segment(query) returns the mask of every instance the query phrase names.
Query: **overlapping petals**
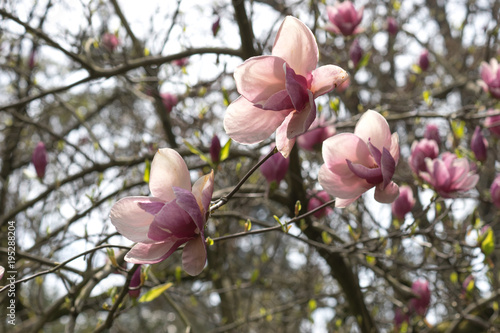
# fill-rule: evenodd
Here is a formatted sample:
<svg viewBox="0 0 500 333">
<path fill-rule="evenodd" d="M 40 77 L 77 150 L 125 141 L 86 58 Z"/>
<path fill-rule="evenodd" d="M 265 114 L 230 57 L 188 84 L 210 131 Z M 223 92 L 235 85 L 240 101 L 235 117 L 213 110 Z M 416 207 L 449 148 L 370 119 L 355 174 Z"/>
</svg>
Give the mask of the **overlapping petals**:
<svg viewBox="0 0 500 333">
<path fill-rule="evenodd" d="M 500 67 L 497 60 L 494 58 L 492 58 L 489 63 L 482 62 L 480 69 L 481 80 L 477 83 L 482 87 L 485 92 L 490 92 L 491 96 L 497 99 L 500 99 Z"/>
<path fill-rule="evenodd" d="M 362 32 L 362 30 L 359 26 L 362 20 L 363 16 L 364 7 L 362 7 L 357 11 L 351 1 L 342 1 L 344 2 L 334 4 L 336 5 L 327 7 L 328 18 L 330 22 L 325 26 L 326 30 L 337 34 L 341 34 L 345 36 L 348 36 Z"/>
<path fill-rule="evenodd" d="M 227 133 L 233 140 L 245 144 L 257 143 L 267 138 L 276 131 L 276 146 L 283 156 L 287 157 L 293 147 L 297 136 L 307 131 L 316 117 L 316 106 L 314 102 L 315 98 L 332 90 L 346 80 L 348 76 L 346 72 L 338 66 L 328 65 L 316 68 L 318 61 L 318 47 L 314 36 L 308 27 L 296 18 L 287 16 L 282 24 L 277 34 L 271 55 L 254 57 L 247 60 L 235 70 L 234 76 L 240 97 L 230 104 L 224 118 L 224 127 Z"/>
<path fill-rule="evenodd" d="M 167 258 L 182 245 L 186 244 L 183 250 L 182 260 L 184 270 L 191 275 L 197 275 L 202 271 L 205 265 L 207 255 L 205 246 L 204 225 L 206 221 L 213 190 L 213 184 L 214 176 L 213 172 L 198 179 L 192 188 L 188 168 L 180 155 L 174 150 L 166 148 L 158 151 L 153 160 L 151 168 L 150 185 L 151 197 L 131 197 L 123 198 L 113 205 L 110 216 L 111 220 L 117 231 L 127 238 L 138 243 L 126 254 L 125 261 L 137 264 L 150 264 L 157 263 Z"/>
<path fill-rule="evenodd" d="M 385 118 L 375 111 L 369 110 L 360 118 L 355 128 L 354 134 L 344 133 L 336 135 L 324 141 L 322 153 L 325 163 L 321 168 L 319 174 L 319 182 L 328 193 L 336 198 L 336 207 L 344 207 L 355 201 L 358 197 L 369 189 L 375 187 L 375 199 L 380 202 L 389 203 L 395 200 L 399 193 L 398 186 L 391 180 L 399 159 L 399 145 L 397 133 L 391 134 L 389 126 Z"/>
</svg>

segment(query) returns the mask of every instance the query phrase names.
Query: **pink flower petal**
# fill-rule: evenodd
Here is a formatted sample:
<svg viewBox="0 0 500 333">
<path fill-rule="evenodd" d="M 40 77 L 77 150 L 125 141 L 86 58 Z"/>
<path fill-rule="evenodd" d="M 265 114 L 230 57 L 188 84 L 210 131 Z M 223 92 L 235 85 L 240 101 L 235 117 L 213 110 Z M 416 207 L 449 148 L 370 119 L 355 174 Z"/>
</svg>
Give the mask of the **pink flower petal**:
<svg viewBox="0 0 500 333">
<path fill-rule="evenodd" d="M 353 199 L 353 201 L 373 186 L 357 176 L 349 170 L 350 175 L 343 176 L 333 172 L 324 164 L 321 166 L 318 177 L 319 182 L 323 189 L 331 195 L 337 198 L 346 199 Z M 336 204 L 336 207 L 343 207 L 341 206 Z"/>
<path fill-rule="evenodd" d="M 285 72 L 283 68 L 285 61 L 279 57 L 271 56 L 259 56 L 257 57 L 253 57 L 247 60 L 241 65 L 236 68 L 234 75 L 238 91 L 240 94 L 253 103 L 258 104 L 264 104 L 266 100 L 276 93 L 285 89 Z"/>
<path fill-rule="evenodd" d="M 182 189 L 178 188 L 173 188 L 176 195 L 176 203 L 190 216 L 192 220 L 195 224 L 198 230 L 197 232 L 195 229 L 195 233 L 199 232 L 204 229 L 205 220 L 204 216 L 203 216 L 196 198 L 190 191 L 186 191 Z"/>
<path fill-rule="evenodd" d="M 276 132 L 276 146 L 278 150 L 283 156 L 284 158 L 288 157 L 294 145 L 296 138 L 288 138 L 288 127 L 291 120 L 293 116 L 296 111 L 294 111 L 287 116 L 283 122 L 278 128 Z"/>
<path fill-rule="evenodd" d="M 239 143 L 248 144 L 252 144 L 257 143 L 269 137 L 281 124 L 290 111 L 268 111 L 255 107 L 252 102 L 241 96 L 228 106 L 224 119 L 224 128 L 228 136 Z"/>
<path fill-rule="evenodd" d="M 286 89 L 294 107 L 298 111 L 302 111 L 306 106 L 309 101 L 314 98 L 311 98 L 309 96 L 307 88 L 307 80 L 302 76 L 296 74 L 293 69 L 285 65 L 284 64 L 284 68 L 286 71 Z"/>
<path fill-rule="evenodd" d="M 393 133 L 391 136 L 391 145 L 389 151 L 395 161 L 396 165 L 398 164 L 400 154 L 399 143 L 399 137 L 397 133 Z"/>
<path fill-rule="evenodd" d="M 316 108 L 313 97 L 311 92 L 309 90 L 309 102 L 305 105 L 304 109 L 299 112 L 297 111 L 290 113 L 291 117 L 288 122 L 287 129 L 287 138 L 290 139 L 294 138 L 306 132 L 314 121 L 316 117 Z"/>
<path fill-rule="evenodd" d="M 385 118 L 377 112 L 372 110 L 367 110 L 362 116 L 359 120 L 355 127 L 354 134 L 361 138 L 366 142 L 370 139 L 371 143 L 381 151 L 383 147 L 390 149 L 392 140 L 389 126 Z"/>
<path fill-rule="evenodd" d="M 177 203 L 177 201 L 172 201 L 165 204 L 164 208 L 156 215 L 154 220 L 151 224 L 148 233 L 148 238 L 154 241 L 161 242 L 170 239 L 187 239 L 192 238 L 195 234 L 197 227 L 193 219 L 186 210 Z M 196 203 L 195 209 L 198 208 Z"/>
<path fill-rule="evenodd" d="M 305 77 L 315 69 L 317 65 L 319 52 L 315 37 L 307 26 L 299 20 L 291 16 L 287 16 L 281 26 L 276 37 L 272 52 L 272 55 L 284 59 L 291 68 L 293 68 L 296 73 Z"/>
<path fill-rule="evenodd" d="M 393 182 L 391 182 L 384 188 L 386 189 L 382 189 L 383 185 L 384 184 L 379 184 L 377 187 L 376 185 L 374 197 L 378 202 L 383 203 L 391 203 L 396 200 L 396 199 L 399 195 L 399 189 L 398 185 Z"/>
<path fill-rule="evenodd" d="M 133 242 L 151 242 L 147 235 L 150 226 L 154 219 L 154 215 L 150 214 L 140 207 L 140 203 L 165 203 L 161 200 L 153 197 L 144 197 L 139 196 L 135 197 L 127 197 L 122 199 L 115 203 L 111 209 L 110 216 L 111 222 L 116 228 L 118 232 Z"/>
<path fill-rule="evenodd" d="M 340 208 L 344 208 L 346 207 L 357 200 L 361 195 L 358 196 L 354 198 L 348 199 L 344 199 L 336 198 L 335 205 L 335 207 Z"/>
<path fill-rule="evenodd" d="M 329 169 L 342 176 L 350 176 L 352 173 L 347 165 L 346 160 L 372 168 L 377 166 L 370 152 L 366 143 L 362 139 L 355 135 L 350 133 L 341 133 L 330 138 L 324 141 L 323 144 L 322 152 L 325 163 Z"/>
<path fill-rule="evenodd" d="M 213 194 L 214 182 L 214 174 L 213 169 L 211 173 L 200 178 L 194 183 L 193 187 L 192 192 L 197 202 L 204 218 L 209 209 L 211 199 Z"/>
<path fill-rule="evenodd" d="M 138 243 L 127 253 L 125 257 L 125 261 L 136 264 L 154 264 L 162 261 L 171 255 L 178 247 L 184 243 L 184 241 L 168 241 L 164 242 L 151 244 Z"/>
<path fill-rule="evenodd" d="M 183 268 L 189 275 L 194 276 L 200 274 L 204 267 L 206 263 L 207 255 L 205 242 L 203 237 L 200 236 L 186 243 L 186 244 L 183 250 L 182 258 L 182 262 Z"/>
<path fill-rule="evenodd" d="M 291 99 L 289 94 L 287 90 L 282 90 L 269 97 L 263 105 L 255 104 L 256 107 L 259 107 L 265 110 L 277 111 L 288 110 L 293 110 L 294 107 Z"/>
<path fill-rule="evenodd" d="M 151 167 L 151 172 L 149 185 L 152 195 L 165 201 L 172 201 L 175 197 L 172 187 L 174 186 L 186 189 L 187 190 L 191 190 L 191 183 L 189 171 L 183 159 L 175 150 L 167 148 L 159 149 L 154 158 Z"/>
<path fill-rule="evenodd" d="M 339 67 L 334 65 L 325 65 L 327 66 L 322 66 L 312 71 L 312 80 L 310 89 L 314 94 L 315 98 L 329 92 L 340 85 L 347 80 L 349 76 L 346 71 Z"/>
</svg>

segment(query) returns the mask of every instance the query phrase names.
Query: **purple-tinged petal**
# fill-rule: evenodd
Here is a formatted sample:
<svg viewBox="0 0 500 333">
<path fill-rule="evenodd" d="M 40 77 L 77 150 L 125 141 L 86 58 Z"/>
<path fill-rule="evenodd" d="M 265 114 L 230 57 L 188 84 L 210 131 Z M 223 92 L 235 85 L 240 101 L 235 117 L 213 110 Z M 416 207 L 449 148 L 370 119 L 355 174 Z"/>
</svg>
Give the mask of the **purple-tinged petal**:
<svg viewBox="0 0 500 333">
<path fill-rule="evenodd" d="M 287 128 L 287 138 L 290 139 L 294 138 L 306 132 L 314 121 L 316 117 L 316 108 L 314 100 L 310 91 L 309 92 L 309 103 L 301 112 L 295 111 L 290 114 L 292 116 L 289 121 Z"/>
<path fill-rule="evenodd" d="M 154 215 L 152 215 L 141 208 L 140 204 L 152 204 L 159 203 L 164 205 L 164 202 L 157 198 L 151 197 L 143 197 L 140 196 L 136 197 L 127 197 L 122 199 L 115 203 L 111 209 L 110 218 L 112 223 L 120 234 L 134 242 L 151 242 L 147 235 L 150 226 L 154 219 Z"/>
<path fill-rule="evenodd" d="M 380 150 L 372 144 L 370 138 L 368 142 L 368 147 L 372 156 L 377 164 L 378 164 L 380 167 L 381 163 L 382 154 Z"/>
<path fill-rule="evenodd" d="M 206 218 L 206 213 L 208 212 L 213 193 L 214 183 L 214 174 L 213 169 L 210 174 L 205 175 L 196 181 L 193 186 L 192 192 L 198 204 L 203 217 Z"/>
<path fill-rule="evenodd" d="M 290 111 L 270 111 L 261 109 L 254 106 L 253 103 L 241 96 L 228 106 L 224 119 L 224 128 L 228 136 L 239 143 L 248 144 L 254 144 L 268 138 L 283 122 Z"/>
<path fill-rule="evenodd" d="M 173 202 L 166 203 L 163 209 L 156 215 L 154 220 L 151 224 L 148 233 L 149 239 L 160 242 L 171 238 L 182 239 L 191 238 L 195 236 L 195 231 L 197 227 L 192 218 L 182 207 L 180 207 L 176 201 L 171 201 Z"/>
<path fill-rule="evenodd" d="M 175 198 L 172 187 L 174 186 L 183 188 L 187 190 L 191 190 L 191 183 L 189 171 L 182 157 L 175 150 L 167 148 L 159 149 L 154 158 L 151 167 L 151 172 L 149 186 L 153 196 L 166 201 L 170 201 Z"/>
<path fill-rule="evenodd" d="M 389 150 L 391 155 L 395 161 L 396 166 L 397 165 L 399 160 L 400 155 L 399 138 L 398 134 L 397 133 L 393 133 L 391 136 L 391 145 Z"/>
<path fill-rule="evenodd" d="M 310 89 L 313 93 L 315 98 L 331 91 L 341 85 L 345 81 L 347 80 L 349 76 L 346 71 L 339 67 L 334 65 L 327 65 L 317 68 L 312 71 L 312 80 Z"/>
<path fill-rule="evenodd" d="M 399 189 L 398 185 L 393 182 L 391 182 L 384 188 L 386 189 L 382 189 L 382 184 L 380 184 L 375 188 L 375 192 L 374 196 L 375 200 L 381 203 L 391 203 L 396 200 L 399 195 Z"/>
<path fill-rule="evenodd" d="M 139 207 L 145 211 L 146 212 L 152 215 L 156 215 L 163 207 L 165 204 L 165 202 L 161 201 L 154 201 L 152 202 L 138 202 Z"/>
<path fill-rule="evenodd" d="M 287 90 L 286 89 L 278 92 L 274 94 L 266 100 L 263 105 L 255 104 L 255 106 L 261 108 L 265 110 L 276 111 L 289 110 L 293 110 L 294 106 Z"/>
<path fill-rule="evenodd" d="M 296 138 L 288 138 L 288 127 L 291 120 L 294 115 L 295 111 L 287 116 L 283 122 L 278 128 L 276 132 L 276 146 L 278 150 L 283 156 L 284 158 L 288 157 L 295 143 Z"/>
<path fill-rule="evenodd" d="M 151 244 L 137 243 L 126 255 L 124 259 L 128 262 L 136 264 L 154 264 L 162 261 L 168 257 L 180 247 L 185 241 L 168 241 L 164 242 Z"/>
<path fill-rule="evenodd" d="M 353 201 L 369 189 L 373 187 L 373 185 L 367 183 L 364 179 L 360 178 L 348 169 L 350 174 L 346 176 L 340 175 L 331 171 L 326 165 L 322 165 L 319 172 L 318 179 L 320 184 L 327 193 L 336 198 L 349 199 L 354 199 Z M 341 207 L 337 203 L 335 207 Z"/>
<path fill-rule="evenodd" d="M 367 110 L 361 117 L 357 123 L 355 127 L 354 134 L 363 139 L 367 144 L 369 139 L 372 144 L 380 150 L 384 147 L 391 148 L 391 144 L 392 140 L 389 126 L 385 118 L 377 112 L 372 110 Z"/>
<path fill-rule="evenodd" d="M 383 189 L 385 189 L 387 185 L 391 182 L 393 175 L 394 175 L 396 166 L 395 161 L 388 150 L 384 147 L 383 150 L 381 160 L 381 165 L 380 165 L 383 178 L 382 190 Z"/>
<path fill-rule="evenodd" d="M 238 92 L 248 100 L 256 104 L 264 104 L 266 100 L 276 93 L 285 89 L 285 73 L 283 69 L 285 62 L 283 59 L 273 56 L 260 56 L 256 57 L 253 57 L 247 60 L 241 65 L 237 67 L 234 73 L 234 77 L 237 85 Z"/>
<path fill-rule="evenodd" d="M 284 68 L 286 72 L 286 89 L 294 107 L 298 111 L 302 111 L 306 106 L 310 100 L 307 88 L 307 80 L 303 76 L 295 74 L 294 70 L 285 64 L 284 63 Z"/>
<path fill-rule="evenodd" d="M 381 183 L 383 180 L 382 173 L 380 168 L 368 168 L 360 164 L 353 164 L 350 160 L 346 160 L 348 166 L 351 171 L 358 177 L 364 179 L 370 184 L 375 185 Z"/>
<path fill-rule="evenodd" d="M 187 213 L 188 213 L 192 220 L 196 225 L 199 233 L 204 228 L 205 220 L 196 197 L 194 196 L 192 192 L 188 191 L 178 188 L 173 188 L 176 195 L 176 203 Z"/>
<path fill-rule="evenodd" d="M 310 29 L 303 23 L 299 20 L 291 16 L 287 16 L 283 22 L 278 32 L 273 46 L 272 55 L 284 59 L 289 66 L 294 69 L 296 73 L 305 77 L 317 67 L 319 52 L 316 40 Z"/>
<path fill-rule="evenodd" d="M 359 137 L 351 133 L 341 133 L 328 139 L 323 142 L 322 153 L 325 163 L 332 171 L 342 176 L 348 177 L 352 174 L 345 161 L 350 160 L 354 163 L 361 164 L 370 168 L 376 167 L 377 165 L 370 152 L 366 143 Z"/>
<path fill-rule="evenodd" d="M 432 164 L 433 164 L 433 169 L 431 174 L 434 178 L 434 187 L 437 189 L 441 189 L 446 190 L 449 188 L 450 184 L 450 176 L 449 171 L 446 165 L 442 160 L 436 159 L 435 159 Z M 426 157 L 426 162 L 428 165 L 428 170 L 431 171 L 429 168 L 429 163 L 427 158 Z"/>
<path fill-rule="evenodd" d="M 200 274 L 204 267 L 206 263 L 207 255 L 206 247 L 204 237 L 200 236 L 188 242 L 187 242 L 183 250 L 182 258 L 182 262 L 183 268 L 189 275 L 194 276 Z"/>
</svg>

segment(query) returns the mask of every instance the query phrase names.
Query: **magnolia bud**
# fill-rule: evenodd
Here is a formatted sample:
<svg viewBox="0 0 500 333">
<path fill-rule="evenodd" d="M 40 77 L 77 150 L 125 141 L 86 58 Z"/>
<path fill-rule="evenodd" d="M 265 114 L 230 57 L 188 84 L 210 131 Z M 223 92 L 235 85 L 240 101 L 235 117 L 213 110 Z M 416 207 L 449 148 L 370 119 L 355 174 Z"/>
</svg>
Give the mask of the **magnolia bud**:
<svg viewBox="0 0 500 333">
<path fill-rule="evenodd" d="M 44 177 L 46 169 L 47 163 L 47 154 L 45 146 L 43 142 L 39 142 L 36 147 L 32 155 L 32 162 L 35 168 L 38 177 L 41 179 Z"/>
<path fill-rule="evenodd" d="M 221 145 L 220 141 L 217 135 L 214 135 L 212 139 L 211 144 L 209 151 L 211 158 L 211 159 L 213 163 L 217 163 L 220 161 Z"/>
</svg>

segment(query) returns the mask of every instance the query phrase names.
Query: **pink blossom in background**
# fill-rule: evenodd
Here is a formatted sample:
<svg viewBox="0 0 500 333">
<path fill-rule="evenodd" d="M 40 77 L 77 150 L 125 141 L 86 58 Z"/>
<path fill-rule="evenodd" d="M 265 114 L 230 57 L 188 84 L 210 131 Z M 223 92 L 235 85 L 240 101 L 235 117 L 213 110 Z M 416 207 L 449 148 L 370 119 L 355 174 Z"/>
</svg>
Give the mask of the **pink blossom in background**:
<svg viewBox="0 0 500 333">
<path fill-rule="evenodd" d="M 484 119 L 484 127 L 488 129 L 490 133 L 499 138 L 500 138 L 500 115 L 496 115 L 494 116 L 490 116 Z M 496 110 L 490 109 L 488 111 L 490 114 L 494 112 L 500 112 L 500 110 Z"/>
<path fill-rule="evenodd" d="M 307 132 L 297 137 L 297 143 L 301 148 L 306 150 L 313 151 L 317 148 L 321 147 L 322 142 L 336 133 L 336 128 L 332 125 L 326 125 L 323 118 L 317 118 L 313 123 Z"/>
<path fill-rule="evenodd" d="M 472 275 L 468 275 L 464 280 L 462 284 L 462 297 L 466 297 L 471 295 L 472 290 L 474 289 L 475 279 L 473 275 L 471 274 Z"/>
<path fill-rule="evenodd" d="M 234 76 L 238 92 L 242 95 L 230 104 L 224 118 L 224 127 L 228 135 L 234 140 L 240 143 L 249 144 L 257 143 L 267 138 L 276 130 L 276 146 L 283 156 L 287 157 L 293 147 L 297 136 L 307 131 L 310 126 L 316 118 L 316 107 L 314 99 L 332 90 L 343 82 L 348 76 L 346 72 L 338 66 L 328 65 L 316 68 L 318 61 L 318 47 L 314 36 L 308 27 L 296 18 L 287 16 L 283 22 L 276 37 L 272 51 L 272 55 L 253 57 L 247 60 L 235 70 Z"/>
<path fill-rule="evenodd" d="M 220 161 L 221 145 L 220 141 L 217 135 L 214 135 L 212 138 L 211 145 L 209 151 L 211 158 L 211 159 L 213 163 L 217 163 Z"/>
<path fill-rule="evenodd" d="M 419 173 L 423 171 L 427 171 L 427 165 L 425 160 L 428 158 L 433 159 L 437 158 L 439 154 L 439 149 L 438 145 L 435 140 L 423 139 L 419 141 L 414 141 L 411 147 L 411 154 L 408 161 L 410 167 L 415 174 L 419 175 Z"/>
<path fill-rule="evenodd" d="M 491 185 L 490 190 L 491 198 L 494 205 L 498 208 L 500 208 L 500 175 L 498 175 L 494 180 Z"/>
<path fill-rule="evenodd" d="M 411 187 L 407 185 L 404 185 L 399 187 L 399 195 L 397 199 L 391 204 L 392 212 L 393 216 L 398 219 L 403 220 L 406 214 L 410 212 L 415 204 L 416 201 L 413 195 L 413 192 Z"/>
<path fill-rule="evenodd" d="M 325 191 L 318 191 L 320 192 L 313 193 L 310 197 L 308 202 L 307 209 L 309 211 L 311 211 L 331 200 L 331 198 L 327 192 Z M 331 207 L 326 207 L 321 209 L 313 214 L 316 218 L 321 218 L 333 211 Z"/>
<path fill-rule="evenodd" d="M 445 198 L 454 198 L 465 192 L 474 188 L 480 178 L 475 172 L 471 171 L 469 161 L 464 158 L 458 158 L 456 155 L 449 152 L 445 152 L 438 158 L 434 159 L 426 158 L 425 162 L 426 162 L 427 171 L 418 173 L 422 179 L 431 185 L 438 194 Z"/>
<path fill-rule="evenodd" d="M 152 197 L 141 196 L 127 197 L 120 200 L 113 205 L 110 215 L 112 224 L 116 227 L 117 231 L 130 240 L 137 243 L 125 256 L 125 261 L 137 264 L 152 264 L 160 262 L 167 258 L 183 244 L 185 244 L 182 255 L 182 264 L 185 271 L 191 275 L 198 275 L 205 266 L 207 255 L 205 244 L 204 226 L 208 216 L 210 201 L 213 193 L 214 177 L 213 171 L 197 180 L 191 188 L 190 173 L 182 157 L 173 149 L 166 148 L 158 150 L 152 162 L 149 185 Z"/>
<path fill-rule="evenodd" d="M 412 283 L 412 292 L 416 294 L 419 297 L 410 299 L 410 311 L 414 311 L 421 316 L 425 316 L 426 313 L 430 305 L 431 298 L 431 294 L 428 281 L 424 280 L 418 280 Z"/>
<path fill-rule="evenodd" d="M 170 113 L 175 105 L 177 105 L 178 101 L 177 95 L 176 97 L 175 95 L 168 93 L 161 93 L 160 96 L 162 100 L 165 110 Z"/>
<path fill-rule="evenodd" d="M 358 11 L 354 6 L 351 1 L 344 1 L 342 2 L 338 2 L 333 6 L 327 6 L 327 10 L 329 22 L 325 27 L 325 30 L 329 31 L 336 34 L 341 34 L 345 36 L 348 36 L 362 32 L 362 30 L 359 26 L 362 20 L 363 16 L 364 7 L 361 7 Z"/>
<path fill-rule="evenodd" d="M 393 17 L 388 17 L 386 23 L 387 27 L 387 31 L 392 35 L 396 35 L 399 29 L 398 26 L 396 19 Z"/>
<path fill-rule="evenodd" d="M 30 69 L 34 69 L 36 65 L 36 52 L 34 48 L 30 53 L 29 59 L 28 62 L 28 66 Z"/>
<path fill-rule="evenodd" d="M 394 323 L 396 330 L 396 332 L 399 332 L 399 329 L 404 322 L 408 323 L 409 321 L 409 315 L 402 310 L 404 309 L 399 308 L 395 308 L 394 311 Z"/>
<path fill-rule="evenodd" d="M 425 130 L 424 137 L 425 139 L 432 140 L 436 141 L 437 145 L 439 146 L 441 142 L 438 125 L 433 124 L 427 124 Z"/>
<path fill-rule="evenodd" d="M 397 133 L 391 134 L 389 126 L 385 118 L 376 111 L 368 110 L 362 116 L 356 125 L 354 133 L 344 133 L 338 134 L 324 141 L 322 152 L 325 163 L 321 166 L 319 174 L 319 182 L 326 191 L 336 199 L 336 207 L 345 207 L 354 201 L 370 188 L 375 187 L 375 199 L 382 203 L 392 203 L 397 197 L 399 192 L 398 187 L 392 180 L 399 157 L 399 141 Z"/>
<path fill-rule="evenodd" d="M 481 80 L 478 81 L 478 84 L 482 87 L 485 92 L 490 92 L 491 96 L 497 99 L 500 99 L 500 67 L 497 60 L 494 58 L 492 58 L 489 63 L 483 62 L 481 63 L 480 70 Z"/>
<path fill-rule="evenodd" d="M 427 49 L 424 49 L 420 55 L 419 58 L 418 64 L 422 71 L 426 71 L 429 67 L 429 53 Z"/>
<path fill-rule="evenodd" d="M 177 59 L 172 61 L 172 64 L 179 67 L 183 67 L 187 66 L 189 62 L 189 58 L 185 57 L 186 58 Z"/>
<path fill-rule="evenodd" d="M 276 182 L 278 186 L 284 178 L 288 170 L 289 165 L 290 161 L 289 158 L 285 158 L 280 154 L 274 154 L 265 162 L 261 165 L 259 169 L 266 179 L 269 184 Z"/>
<path fill-rule="evenodd" d="M 212 25 L 211 29 L 212 31 L 213 36 L 215 37 L 220 29 L 220 17 L 217 17 L 217 18 Z"/>
<path fill-rule="evenodd" d="M 104 33 L 101 38 L 102 46 L 103 44 L 104 48 L 110 52 L 113 52 L 117 48 L 120 43 L 119 39 L 118 38 L 115 34 L 109 33 Z"/>
<path fill-rule="evenodd" d="M 129 285 L 129 294 L 132 298 L 136 298 L 139 297 L 140 293 L 140 287 L 142 282 L 141 279 L 141 269 L 142 265 L 139 265 L 139 266 L 136 270 L 132 276 L 131 281 Z"/>
<path fill-rule="evenodd" d="M 480 126 L 476 126 L 476 127 L 471 139 L 470 147 L 477 161 L 483 162 L 486 161 L 487 157 L 487 151 L 488 143 L 486 139 L 482 135 Z"/>
<path fill-rule="evenodd" d="M 43 179 L 46 171 L 46 167 L 48 163 L 47 157 L 47 153 L 45 145 L 43 142 L 39 142 L 35 148 L 32 155 L 32 159 L 31 160 L 35 168 L 38 178 Z"/>
<path fill-rule="evenodd" d="M 363 50 L 360 45 L 359 42 L 360 41 L 356 38 L 353 42 L 349 50 L 349 55 L 350 59 L 353 63 L 354 67 L 356 68 L 363 56 Z"/>
</svg>

